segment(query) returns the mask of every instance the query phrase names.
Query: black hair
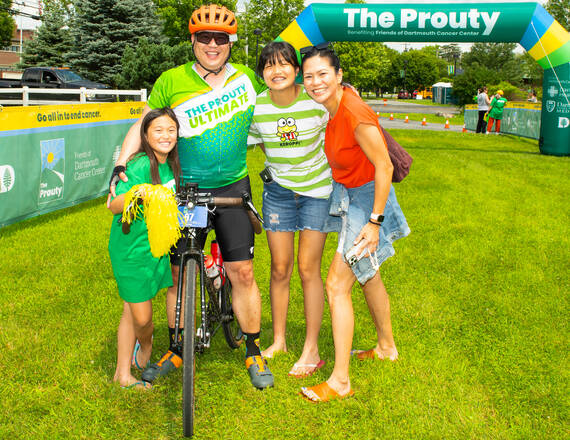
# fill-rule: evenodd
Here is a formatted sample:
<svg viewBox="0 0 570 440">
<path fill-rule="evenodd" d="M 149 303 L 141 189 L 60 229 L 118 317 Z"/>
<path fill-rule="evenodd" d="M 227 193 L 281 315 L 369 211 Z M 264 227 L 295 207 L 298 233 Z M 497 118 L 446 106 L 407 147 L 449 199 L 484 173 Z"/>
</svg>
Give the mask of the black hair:
<svg viewBox="0 0 570 440">
<path fill-rule="evenodd" d="M 302 67 L 306 60 L 310 58 L 315 56 L 319 56 L 323 58 L 327 58 L 329 60 L 329 64 L 334 68 L 336 73 L 338 74 L 340 70 L 340 59 L 331 46 L 321 48 L 314 46 L 304 53 L 302 60 Z"/>
<path fill-rule="evenodd" d="M 147 132 L 150 125 L 154 120 L 162 116 L 167 116 L 175 122 L 178 132 L 180 127 L 176 116 L 173 110 L 169 107 L 153 109 L 146 114 L 142 121 L 140 131 L 141 145 L 135 155 L 146 154 L 149 158 L 152 184 L 162 184 L 158 169 L 158 161 L 154 152 L 148 140 Z M 178 189 L 181 172 L 181 169 L 178 152 L 178 143 L 167 155 L 167 161 L 174 175 L 176 187 Z"/>
<path fill-rule="evenodd" d="M 263 78 L 263 71 L 268 63 L 273 64 L 280 61 L 281 59 L 290 64 L 295 68 L 301 69 L 300 67 L 296 51 L 292 45 L 284 41 L 274 41 L 269 43 L 262 49 L 256 69 L 256 73 Z"/>
</svg>

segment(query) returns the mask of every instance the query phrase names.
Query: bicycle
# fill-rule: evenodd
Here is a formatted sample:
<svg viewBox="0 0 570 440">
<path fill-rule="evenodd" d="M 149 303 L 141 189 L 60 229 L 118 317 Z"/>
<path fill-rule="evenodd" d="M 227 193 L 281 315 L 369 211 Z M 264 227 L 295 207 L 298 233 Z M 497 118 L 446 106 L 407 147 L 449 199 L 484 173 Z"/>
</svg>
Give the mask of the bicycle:
<svg viewBox="0 0 570 440">
<path fill-rule="evenodd" d="M 206 275 L 204 261 L 205 255 L 197 237 L 198 233 L 206 235 L 213 229 L 210 213 L 217 207 L 228 206 L 240 206 L 247 210 L 248 215 L 256 233 L 260 233 L 262 220 L 251 201 L 249 194 L 244 193 L 241 198 L 233 197 L 213 197 L 210 193 L 198 193 L 198 185 L 193 182 L 182 185 L 176 196 L 181 218 L 181 226 L 185 229 L 188 245 L 181 258 L 177 287 L 177 296 L 175 320 L 175 341 L 179 341 L 178 333 L 180 326 L 181 305 L 183 293 L 185 300 L 184 328 L 185 332 L 182 350 L 183 356 L 183 429 L 185 437 L 192 437 L 194 428 L 194 394 L 195 352 L 202 353 L 205 349 L 210 347 L 211 339 L 221 326 L 228 346 L 233 349 L 238 348 L 243 340 L 243 334 L 233 313 L 231 299 L 231 284 L 222 265 L 220 269 L 223 283 L 220 288 L 216 289 L 211 279 Z M 200 325 L 196 326 L 197 273 L 199 282 L 200 308 Z M 208 291 L 208 301 L 205 295 Z"/>
</svg>

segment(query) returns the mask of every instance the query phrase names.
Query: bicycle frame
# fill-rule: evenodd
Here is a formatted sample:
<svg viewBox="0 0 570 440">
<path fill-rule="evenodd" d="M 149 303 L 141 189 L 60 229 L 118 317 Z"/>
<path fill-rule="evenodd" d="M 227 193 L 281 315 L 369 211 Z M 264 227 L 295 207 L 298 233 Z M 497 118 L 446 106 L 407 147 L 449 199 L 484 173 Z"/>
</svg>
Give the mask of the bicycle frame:
<svg viewBox="0 0 570 440">
<path fill-rule="evenodd" d="M 203 231 L 206 236 L 213 228 L 209 211 L 205 227 L 188 227 L 188 245 L 186 250 L 182 253 L 178 278 L 175 323 L 175 344 L 181 349 L 179 342 L 179 333 L 182 297 L 183 293 L 184 269 L 188 259 L 193 259 L 199 266 L 201 320 L 200 325 L 196 330 L 196 338 L 195 350 L 202 353 L 205 348 L 210 348 L 211 338 L 219 327 L 209 330 L 208 303 L 206 299 L 206 278 L 204 264 L 204 252 L 198 241 L 197 235 L 198 231 Z M 220 198 L 198 193 L 198 185 L 193 183 L 186 183 L 179 193 L 180 201 L 187 204 L 191 208 L 198 205 L 207 206 L 218 204 L 222 206 L 244 206 L 256 233 L 261 233 L 261 218 L 255 209 L 248 194 L 243 194 L 241 198 Z M 210 303 L 216 299 L 222 322 L 228 322 L 228 316 L 223 314 L 219 303 L 221 298 L 210 298 Z M 212 295 L 220 295 L 220 291 L 212 288 Z"/>
</svg>

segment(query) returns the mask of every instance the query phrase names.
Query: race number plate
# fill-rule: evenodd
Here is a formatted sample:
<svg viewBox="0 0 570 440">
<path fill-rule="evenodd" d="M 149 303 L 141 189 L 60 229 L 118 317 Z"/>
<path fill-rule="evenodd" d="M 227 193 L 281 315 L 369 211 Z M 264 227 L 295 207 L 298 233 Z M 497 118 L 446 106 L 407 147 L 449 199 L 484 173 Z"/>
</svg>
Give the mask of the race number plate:
<svg viewBox="0 0 570 440">
<path fill-rule="evenodd" d="M 208 211 L 205 206 L 196 206 L 192 209 L 190 209 L 186 206 L 179 206 L 178 208 L 180 213 L 179 220 L 180 225 L 183 229 L 185 227 L 198 228 L 202 228 L 207 226 L 207 219 Z"/>
</svg>

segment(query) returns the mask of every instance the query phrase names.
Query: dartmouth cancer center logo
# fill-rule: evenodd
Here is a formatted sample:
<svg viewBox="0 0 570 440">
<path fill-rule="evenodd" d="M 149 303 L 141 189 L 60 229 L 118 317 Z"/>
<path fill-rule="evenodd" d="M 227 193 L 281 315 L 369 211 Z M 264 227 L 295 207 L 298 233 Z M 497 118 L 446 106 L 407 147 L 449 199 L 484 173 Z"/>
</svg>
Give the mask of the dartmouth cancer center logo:
<svg viewBox="0 0 570 440">
<path fill-rule="evenodd" d="M 43 204 L 63 198 L 65 161 L 65 140 L 62 138 L 40 141 L 41 155 L 41 172 L 39 194 L 39 204 Z"/>
</svg>

